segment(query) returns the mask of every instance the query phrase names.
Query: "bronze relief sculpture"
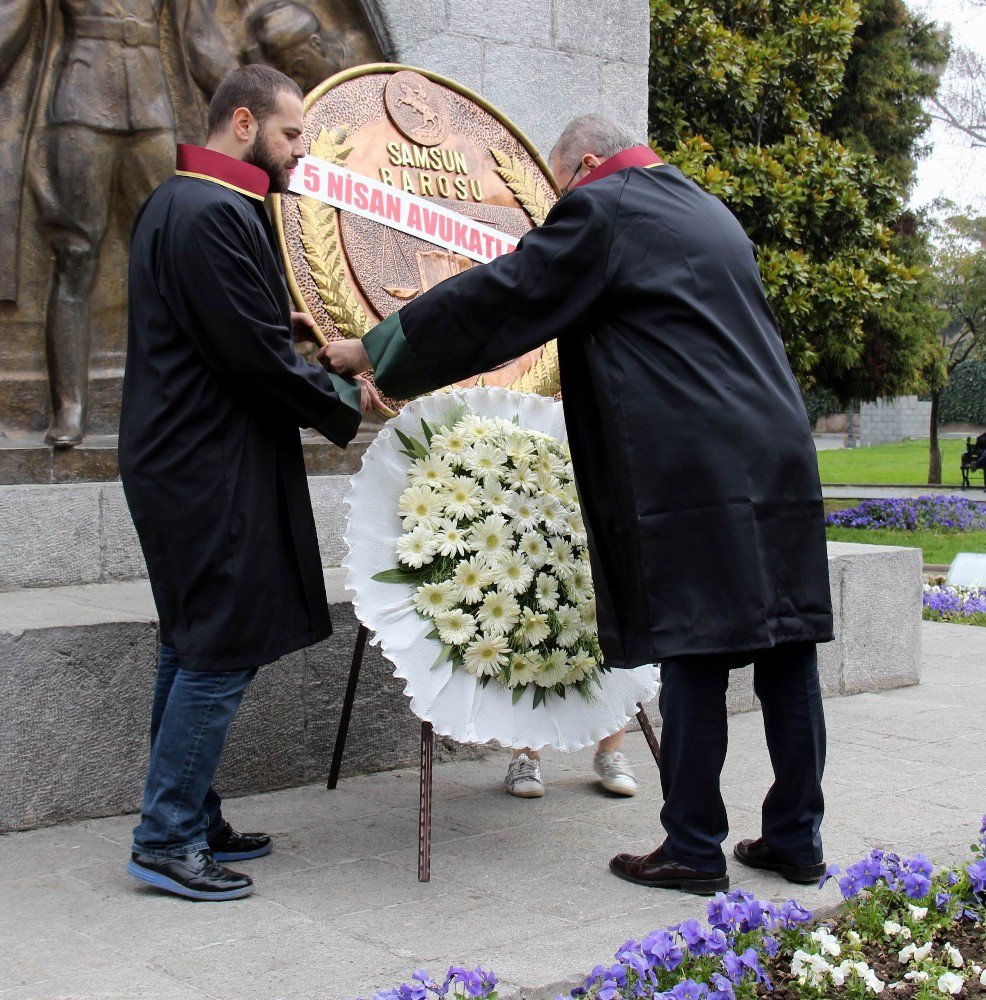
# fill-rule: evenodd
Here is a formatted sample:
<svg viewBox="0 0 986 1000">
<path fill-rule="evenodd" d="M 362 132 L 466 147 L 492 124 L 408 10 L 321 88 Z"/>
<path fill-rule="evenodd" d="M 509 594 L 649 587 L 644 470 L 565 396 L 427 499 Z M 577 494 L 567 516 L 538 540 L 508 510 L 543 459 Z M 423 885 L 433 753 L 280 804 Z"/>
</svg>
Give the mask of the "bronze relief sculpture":
<svg viewBox="0 0 986 1000">
<path fill-rule="evenodd" d="M 39 434 L 46 426 L 45 441 L 59 449 L 79 444 L 88 431 L 115 433 L 125 338 L 126 243 L 132 218 L 145 197 L 174 169 L 175 141 L 201 141 L 204 136 L 204 106 L 223 73 L 243 61 L 269 61 L 308 89 L 346 65 L 378 59 L 380 52 L 357 0 L 32 0 L 6 0 L 0 10 L 0 165 L 5 180 L 0 197 L 0 434 L 9 440 Z"/>
</svg>

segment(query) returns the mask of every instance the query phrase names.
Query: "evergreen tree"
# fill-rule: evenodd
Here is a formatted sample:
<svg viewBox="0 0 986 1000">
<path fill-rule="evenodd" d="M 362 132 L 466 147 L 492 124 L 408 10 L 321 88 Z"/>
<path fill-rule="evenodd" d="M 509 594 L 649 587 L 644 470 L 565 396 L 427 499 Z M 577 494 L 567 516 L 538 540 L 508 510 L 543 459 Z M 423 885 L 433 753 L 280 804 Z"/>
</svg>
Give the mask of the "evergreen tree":
<svg viewBox="0 0 986 1000">
<path fill-rule="evenodd" d="M 874 158 L 899 147 L 910 124 L 902 119 L 896 135 L 883 146 L 875 129 L 842 130 L 846 144 L 828 130 L 837 119 L 860 13 L 853 0 L 818 0 L 809 5 L 791 0 L 651 0 L 650 133 L 656 151 L 730 206 L 758 248 L 761 275 L 796 375 L 806 389 L 815 384 L 831 389 L 844 401 L 913 392 L 920 384 L 935 329 L 935 310 L 919 291 L 922 272 L 920 254 L 909 247 L 903 256 L 892 226 L 902 210 L 899 177 L 906 173 L 905 158 L 885 173 Z M 850 103 L 842 105 L 848 123 Z"/>
</svg>

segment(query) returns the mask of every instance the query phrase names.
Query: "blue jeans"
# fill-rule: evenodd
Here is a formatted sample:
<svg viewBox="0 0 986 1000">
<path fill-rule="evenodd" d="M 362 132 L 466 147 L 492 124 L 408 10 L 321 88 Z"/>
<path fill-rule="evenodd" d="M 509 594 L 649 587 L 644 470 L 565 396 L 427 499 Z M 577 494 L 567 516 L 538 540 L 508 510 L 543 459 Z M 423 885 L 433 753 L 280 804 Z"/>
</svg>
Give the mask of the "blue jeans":
<svg viewBox="0 0 986 1000">
<path fill-rule="evenodd" d="M 725 859 L 720 845 L 730 830 L 720 788 L 720 776 L 726 756 L 727 740 L 726 692 L 731 668 L 754 662 L 754 689 L 762 707 L 767 746 L 775 778 L 762 806 L 762 834 L 768 847 L 790 865 L 812 865 L 823 860 L 820 830 L 824 807 L 821 784 L 826 752 L 826 734 L 814 643 L 791 643 L 749 653 L 682 656 L 661 661 L 660 707 L 662 718 L 660 770 L 664 800 L 660 818 L 667 835 L 663 852 L 673 860 L 714 875 L 725 874 Z"/>
<path fill-rule="evenodd" d="M 210 673 L 180 669 L 177 650 L 161 644 L 151 713 L 150 756 L 139 825 L 134 830 L 133 851 L 156 857 L 177 857 L 208 847 L 207 838 L 222 827 L 221 798 L 212 786 L 229 728 L 247 686 L 258 669 Z"/>
</svg>

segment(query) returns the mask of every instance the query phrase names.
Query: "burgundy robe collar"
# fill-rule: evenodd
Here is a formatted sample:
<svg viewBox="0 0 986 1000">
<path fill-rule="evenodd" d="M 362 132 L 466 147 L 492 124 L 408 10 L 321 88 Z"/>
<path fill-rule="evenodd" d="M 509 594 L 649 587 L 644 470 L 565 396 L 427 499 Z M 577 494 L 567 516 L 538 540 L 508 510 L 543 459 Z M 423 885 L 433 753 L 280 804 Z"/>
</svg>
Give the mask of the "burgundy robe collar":
<svg viewBox="0 0 986 1000">
<path fill-rule="evenodd" d="M 260 201 L 264 200 L 268 192 L 270 180 L 266 172 L 258 167 L 214 150 L 187 144 L 179 144 L 177 148 L 176 175 L 212 181 L 246 196 Z"/>
<path fill-rule="evenodd" d="M 632 167 L 650 167 L 658 165 L 664 162 L 647 146 L 641 145 L 624 150 L 608 158 L 590 172 L 570 189 L 572 190 L 586 184 L 606 177 L 616 172 Z"/>
</svg>

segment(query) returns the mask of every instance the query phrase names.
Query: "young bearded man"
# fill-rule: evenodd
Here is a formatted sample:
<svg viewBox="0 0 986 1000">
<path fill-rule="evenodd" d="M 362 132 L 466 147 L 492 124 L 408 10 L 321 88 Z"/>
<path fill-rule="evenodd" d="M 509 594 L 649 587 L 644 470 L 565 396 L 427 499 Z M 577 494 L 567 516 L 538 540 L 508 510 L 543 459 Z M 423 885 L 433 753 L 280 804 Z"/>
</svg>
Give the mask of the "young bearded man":
<svg viewBox="0 0 986 1000">
<path fill-rule="evenodd" d="M 128 871 L 143 882 L 191 899 L 230 900 L 251 893 L 253 880 L 218 863 L 262 856 L 272 849 L 268 835 L 238 833 L 225 821 L 213 782 L 230 723 L 257 668 L 330 635 L 331 627 L 298 427 L 313 427 L 342 448 L 352 439 L 376 395 L 365 380 L 339 377 L 301 359 L 293 343 L 310 335 L 310 319 L 293 312 L 264 202 L 267 192 L 285 192 L 293 169 L 304 154 L 301 90 L 289 78 L 269 67 L 253 65 L 225 76 L 210 104 L 206 147 L 179 146 L 176 172 L 144 204 L 133 227 L 129 279 L 129 335 L 119 442 L 121 477 L 145 557 L 161 626 L 161 644 L 152 709 L 150 757 L 142 808 Z"/>
</svg>

